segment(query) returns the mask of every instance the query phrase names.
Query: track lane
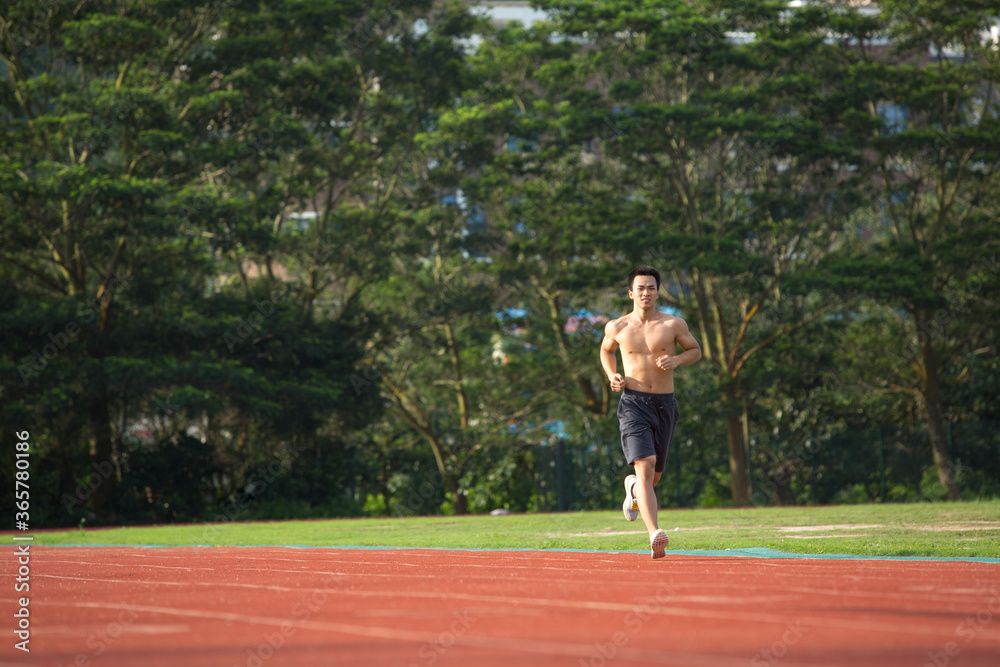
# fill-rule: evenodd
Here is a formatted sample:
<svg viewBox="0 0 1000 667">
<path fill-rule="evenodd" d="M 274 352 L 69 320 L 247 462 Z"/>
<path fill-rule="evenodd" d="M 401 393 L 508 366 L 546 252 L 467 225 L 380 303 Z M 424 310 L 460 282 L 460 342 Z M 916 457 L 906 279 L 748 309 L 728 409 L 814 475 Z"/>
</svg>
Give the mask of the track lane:
<svg viewBox="0 0 1000 667">
<path fill-rule="evenodd" d="M 634 553 L 312 549 L 272 547 L 216 548 L 32 547 L 32 653 L 28 661 L 8 644 L 0 649 L 3 664 L 218 667 L 349 665 L 419 667 L 435 665 L 585 665 L 637 664 L 773 667 L 840 665 L 921 667 L 943 661 L 959 667 L 1000 664 L 1000 565 L 987 563 L 922 561 L 769 559 L 672 554 L 659 562 Z M 4 593 L 4 609 L 13 609 L 13 597 Z"/>
</svg>

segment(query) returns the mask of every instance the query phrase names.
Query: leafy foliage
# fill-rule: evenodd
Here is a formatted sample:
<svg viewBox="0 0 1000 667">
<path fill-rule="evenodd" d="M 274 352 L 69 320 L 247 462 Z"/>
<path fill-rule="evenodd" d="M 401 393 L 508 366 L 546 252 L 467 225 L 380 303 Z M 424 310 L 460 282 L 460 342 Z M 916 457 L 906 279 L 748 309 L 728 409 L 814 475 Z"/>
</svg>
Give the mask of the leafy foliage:
<svg viewBox="0 0 1000 667">
<path fill-rule="evenodd" d="M 624 277 L 635 263 L 653 263 L 663 274 L 662 304 L 687 320 L 706 358 L 677 374 L 682 418 L 660 499 L 663 504 L 752 504 L 924 499 L 995 494 L 998 301 L 998 56 L 981 3 L 883 2 L 877 15 L 844 4 L 603 0 L 539 2 L 549 21 L 495 27 L 457 0 L 195 2 L 188 0 L 13 0 L 0 21 L 0 275 L 0 430 L 32 432 L 32 525 L 203 520 L 610 507 L 623 471 L 611 392 L 596 357 L 604 322 L 625 313 Z"/>
</svg>

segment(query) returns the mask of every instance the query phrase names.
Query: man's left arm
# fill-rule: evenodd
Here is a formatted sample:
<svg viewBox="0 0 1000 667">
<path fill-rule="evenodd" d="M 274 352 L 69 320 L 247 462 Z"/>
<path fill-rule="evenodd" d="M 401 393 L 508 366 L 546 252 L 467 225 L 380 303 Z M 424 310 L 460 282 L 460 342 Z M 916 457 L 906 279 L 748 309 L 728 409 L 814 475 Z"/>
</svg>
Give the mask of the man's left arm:
<svg viewBox="0 0 1000 667">
<path fill-rule="evenodd" d="M 701 348 L 696 340 L 690 333 L 688 326 L 684 320 L 679 320 L 679 325 L 677 334 L 675 338 L 677 345 L 684 350 L 682 353 L 673 357 L 673 366 L 677 367 L 694 363 L 700 360 L 702 356 Z"/>
<path fill-rule="evenodd" d="M 672 370 L 681 366 L 691 364 L 701 359 L 702 354 L 699 344 L 690 333 L 686 322 L 679 318 L 673 322 L 675 343 L 684 350 L 681 354 L 669 355 L 664 355 L 656 359 L 655 363 L 661 370 Z"/>
</svg>

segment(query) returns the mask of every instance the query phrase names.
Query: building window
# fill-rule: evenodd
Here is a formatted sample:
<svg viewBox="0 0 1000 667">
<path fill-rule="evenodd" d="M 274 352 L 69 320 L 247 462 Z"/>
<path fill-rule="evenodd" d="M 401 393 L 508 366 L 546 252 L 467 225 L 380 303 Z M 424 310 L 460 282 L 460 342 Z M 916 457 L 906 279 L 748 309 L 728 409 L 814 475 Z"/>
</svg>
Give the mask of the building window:
<svg viewBox="0 0 1000 667">
<path fill-rule="evenodd" d="M 909 113 L 907 106 L 896 104 L 881 104 L 877 106 L 877 112 L 882 120 L 886 129 L 890 134 L 902 132 L 907 129 Z"/>
</svg>

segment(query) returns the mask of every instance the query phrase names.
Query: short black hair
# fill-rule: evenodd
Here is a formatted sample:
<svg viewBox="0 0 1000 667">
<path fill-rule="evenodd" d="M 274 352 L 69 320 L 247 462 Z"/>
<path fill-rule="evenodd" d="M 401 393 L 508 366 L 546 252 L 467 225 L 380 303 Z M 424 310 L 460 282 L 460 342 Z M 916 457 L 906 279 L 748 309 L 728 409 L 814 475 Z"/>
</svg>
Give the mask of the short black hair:
<svg viewBox="0 0 1000 667">
<path fill-rule="evenodd" d="M 655 278 L 657 290 L 659 290 L 660 284 L 660 274 L 655 268 L 645 265 L 641 265 L 633 268 L 628 275 L 628 288 L 630 292 L 633 287 L 634 278 L 637 276 L 651 276 Z"/>
</svg>

